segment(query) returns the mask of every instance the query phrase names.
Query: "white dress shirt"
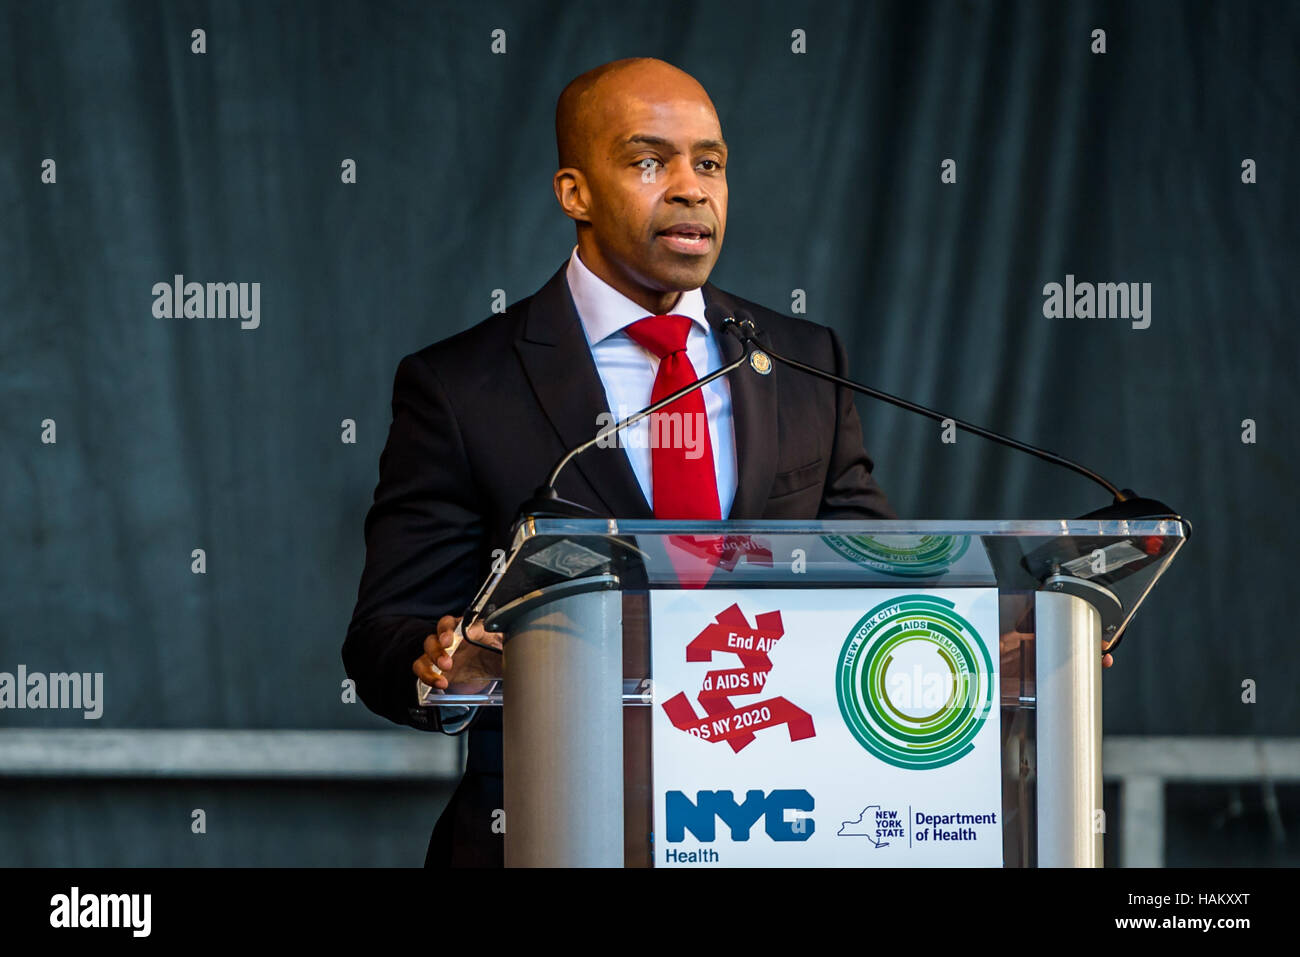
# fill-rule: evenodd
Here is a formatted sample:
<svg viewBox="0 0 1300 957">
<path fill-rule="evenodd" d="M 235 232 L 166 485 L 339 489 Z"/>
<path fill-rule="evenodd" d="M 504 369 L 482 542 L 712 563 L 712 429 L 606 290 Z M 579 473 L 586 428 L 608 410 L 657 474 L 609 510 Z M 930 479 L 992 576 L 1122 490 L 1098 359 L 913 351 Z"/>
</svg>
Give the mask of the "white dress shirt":
<svg viewBox="0 0 1300 957">
<path fill-rule="evenodd" d="M 604 389 L 608 410 L 617 422 L 649 405 L 660 359 L 627 335 L 626 327 L 651 314 L 598 277 L 582 262 L 575 244 L 566 271 L 566 279 Z M 725 376 L 702 387 L 714 464 L 721 517 L 728 516 L 735 495 L 737 483 L 736 452 L 730 388 Z M 692 319 L 685 350 L 698 379 L 724 365 L 710 325 L 704 315 L 705 303 L 700 288 L 682 292 L 670 312 Z M 648 418 L 625 430 L 621 442 L 647 503 L 653 507 L 652 452 Z M 443 730 L 453 734 L 468 725 L 476 709 L 460 706 L 443 707 Z M 439 692 L 417 678 L 418 700 L 423 704 L 436 704 Z M 592 435 L 608 423 L 592 421 Z M 586 454 L 613 454 L 594 449 Z"/>
<path fill-rule="evenodd" d="M 615 422 L 619 421 L 649 405 L 660 359 L 629 336 L 625 328 L 651 314 L 602 280 L 582 262 L 575 244 L 566 271 L 566 278 Z M 702 388 L 714 463 L 721 517 L 727 517 L 735 495 L 737 480 L 736 453 L 730 389 L 726 377 L 720 377 Z M 693 319 L 685 350 L 698 379 L 724 365 L 717 341 L 704 314 L 705 302 L 700 288 L 682 292 L 676 304 L 667 312 Z M 648 504 L 653 505 L 652 454 L 649 418 L 625 429 L 621 443 Z M 602 424 L 593 421 L 593 435 Z M 598 449 L 585 454 L 602 454 Z"/>
</svg>

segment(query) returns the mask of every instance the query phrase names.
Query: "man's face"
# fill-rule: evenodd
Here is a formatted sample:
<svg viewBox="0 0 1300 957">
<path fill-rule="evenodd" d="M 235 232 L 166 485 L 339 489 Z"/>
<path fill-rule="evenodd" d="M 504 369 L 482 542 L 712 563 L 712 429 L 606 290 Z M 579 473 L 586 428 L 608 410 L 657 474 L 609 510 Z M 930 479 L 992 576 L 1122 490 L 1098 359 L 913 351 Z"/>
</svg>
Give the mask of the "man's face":
<svg viewBox="0 0 1300 957">
<path fill-rule="evenodd" d="M 592 134 L 582 169 L 587 189 L 583 220 L 591 224 L 589 250 L 580 242 L 580 253 L 589 267 L 600 273 L 599 264 L 624 284 L 658 296 L 696 288 L 707 279 L 720 253 L 727 214 L 726 149 L 715 112 L 705 96 L 695 95 L 688 85 L 673 91 L 654 84 L 643 94 L 634 88 L 601 96 L 588 120 Z"/>
</svg>

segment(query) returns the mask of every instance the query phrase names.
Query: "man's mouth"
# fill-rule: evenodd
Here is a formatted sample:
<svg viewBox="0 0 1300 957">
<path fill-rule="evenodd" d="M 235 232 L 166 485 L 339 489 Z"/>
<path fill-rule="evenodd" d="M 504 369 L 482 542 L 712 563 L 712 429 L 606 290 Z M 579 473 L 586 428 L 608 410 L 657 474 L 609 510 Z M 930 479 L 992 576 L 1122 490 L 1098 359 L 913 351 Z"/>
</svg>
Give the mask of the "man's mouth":
<svg viewBox="0 0 1300 957">
<path fill-rule="evenodd" d="M 658 232 L 657 237 L 665 242 L 667 246 L 675 251 L 690 254 L 701 254 L 707 252 L 710 247 L 713 233 L 712 229 L 701 223 L 682 223 L 676 224 Z"/>
</svg>

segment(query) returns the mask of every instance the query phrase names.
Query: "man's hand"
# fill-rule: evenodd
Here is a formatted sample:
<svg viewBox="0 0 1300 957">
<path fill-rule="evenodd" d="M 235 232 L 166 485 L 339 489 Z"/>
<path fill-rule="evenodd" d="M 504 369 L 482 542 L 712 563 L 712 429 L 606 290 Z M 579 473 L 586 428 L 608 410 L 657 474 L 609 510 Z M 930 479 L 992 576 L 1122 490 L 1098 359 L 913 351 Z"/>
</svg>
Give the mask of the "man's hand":
<svg viewBox="0 0 1300 957">
<path fill-rule="evenodd" d="M 468 630 L 466 636 L 469 640 L 461 643 L 452 657 L 448 652 L 454 641 L 454 632 L 460 619 L 447 614 L 437 622 L 437 632 L 426 637 L 424 643 L 424 654 L 413 662 L 412 670 L 424 682 L 434 688 L 447 689 L 452 679 L 457 683 L 457 692 L 474 693 L 486 686 L 488 681 L 502 676 L 502 655 L 477 646 L 469 641 L 482 643 L 500 649 L 503 641 L 503 634 L 485 632 L 482 622 L 475 622 Z M 480 687 L 473 687 L 474 682 L 482 682 Z M 443 673 L 440 677 L 433 665 Z"/>
<path fill-rule="evenodd" d="M 1030 641 L 1034 640 L 1034 635 L 1013 630 L 1000 636 L 1000 648 L 1001 656 L 1000 665 L 1001 673 L 1007 677 L 1019 677 L 1020 667 L 1019 646 L 1022 641 Z M 1111 668 L 1114 663 L 1113 656 L 1106 650 L 1111 644 L 1103 640 L 1101 648 L 1102 652 L 1102 668 Z"/>
</svg>

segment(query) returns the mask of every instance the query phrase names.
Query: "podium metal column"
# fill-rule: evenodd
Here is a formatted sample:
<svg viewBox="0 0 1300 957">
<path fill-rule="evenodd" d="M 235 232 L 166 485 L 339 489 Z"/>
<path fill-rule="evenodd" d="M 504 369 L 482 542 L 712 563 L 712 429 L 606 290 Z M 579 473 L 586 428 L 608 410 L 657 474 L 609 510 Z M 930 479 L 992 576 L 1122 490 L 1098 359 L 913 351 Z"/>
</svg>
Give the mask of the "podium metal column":
<svg viewBox="0 0 1300 957">
<path fill-rule="evenodd" d="M 522 599 L 510 622 L 505 646 L 503 725 L 504 729 L 505 866 L 620 867 L 624 864 L 622 664 L 622 598 L 615 579 L 600 589 L 573 594 L 574 588 L 556 587 L 556 597 L 544 590 Z"/>
<path fill-rule="evenodd" d="M 1035 597 L 1037 824 L 1038 867 L 1101 867 L 1103 855 L 1103 832 L 1097 825 L 1102 808 L 1101 727 L 1101 616 L 1095 607 L 1077 596 L 1040 590 Z"/>
</svg>

